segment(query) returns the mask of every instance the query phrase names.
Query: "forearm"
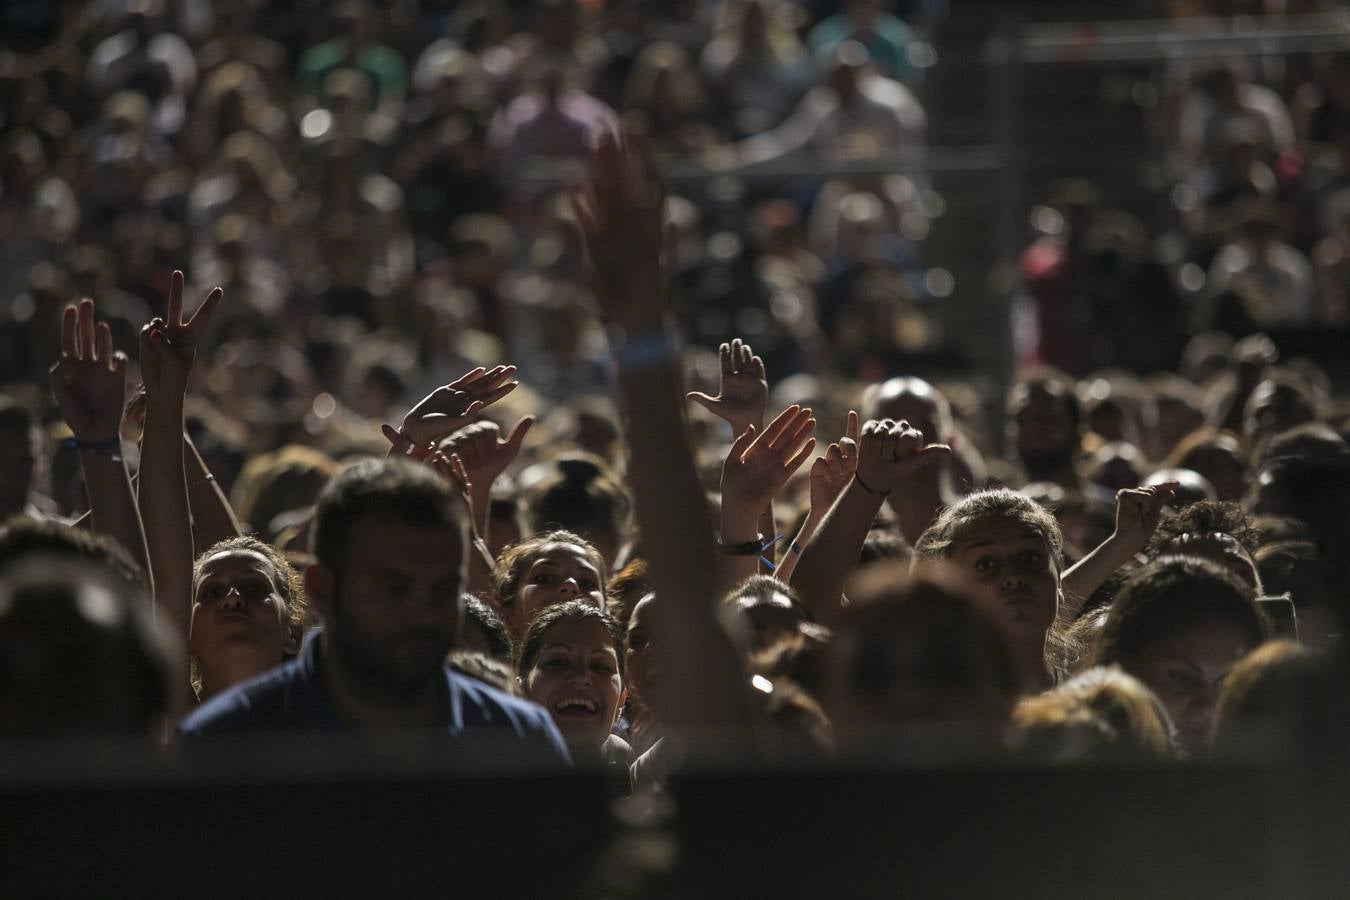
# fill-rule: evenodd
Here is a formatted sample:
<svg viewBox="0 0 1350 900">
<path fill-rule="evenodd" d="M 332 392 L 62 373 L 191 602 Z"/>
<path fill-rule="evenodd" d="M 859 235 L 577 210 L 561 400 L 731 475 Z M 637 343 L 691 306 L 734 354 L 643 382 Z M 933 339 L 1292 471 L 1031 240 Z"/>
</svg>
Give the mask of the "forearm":
<svg viewBox="0 0 1350 900">
<path fill-rule="evenodd" d="M 1128 546 L 1112 535 L 1063 574 L 1061 580 L 1065 601 L 1060 613 L 1060 619 L 1072 620 L 1089 597 L 1117 570 L 1133 558 L 1137 548 Z"/>
<path fill-rule="evenodd" d="M 776 529 L 777 525 L 774 513 L 772 500 L 764 507 L 759 516 L 758 533 L 762 535 L 764 541 L 774 542 L 777 535 Z M 756 573 L 771 574 L 775 567 L 765 565 L 764 560 L 774 558 L 776 543 L 766 551 L 762 552 L 757 559 L 759 564 L 756 568 Z"/>
<path fill-rule="evenodd" d="M 469 550 L 470 555 L 467 586 L 468 592 L 476 596 L 485 597 L 490 595 L 493 585 L 494 560 L 486 543 L 476 532 L 472 537 Z"/>
<path fill-rule="evenodd" d="M 145 531 L 149 559 L 156 589 L 156 607 L 169 617 L 169 621 L 182 637 L 187 637 L 191 575 L 194 552 L 184 461 L 182 396 L 148 397 L 142 448 L 138 500 Z"/>
<path fill-rule="evenodd" d="M 759 544 L 762 535 L 767 537 L 770 532 L 763 531 L 762 516 L 753 509 L 746 509 L 743 504 L 730 500 L 724 493 L 721 508 L 721 542 L 725 545 Z M 720 573 L 720 582 L 729 588 L 758 573 L 760 553 L 746 555 L 721 553 L 717 562 Z"/>
<path fill-rule="evenodd" d="M 847 485 L 809 542 L 805 545 L 790 582 L 797 591 L 803 603 L 820 624 L 830 625 L 842 609 L 843 589 L 856 564 L 867 536 L 884 498 L 866 491 L 854 477 Z"/>
<path fill-rule="evenodd" d="M 673 360 L 635 370 L 620 365 L 620 399 L 626 418 L 630 456 L 629 472 L 652 585 L 658 599 L 652 610 L 668 648 L 667 665 L 673 690 L 663 715 L 670 726 L 692 735 L 714 731 L 744 739 L 751 719 L 738 652 L 718 621 L 719 580 L 716 571 L 718 558 L 698 476 L 680 417 L 680 394 Z"/>
<path fill-rule="evenodd" d="M 192 441 L 185 435 L 184 440 L 185 450 L 184 461 L 187 477 L 194 548 L 206 549 L 223 540 L 236 536 L 240 533 L 239 525 L 228 500 Z"/>
<path fill-rule="evenodd" d="M 809 512 L 791 543 L 785 548 L 774 576 L 784 583 L 790 583 L 801 557 L 800 552 L 793 551 L 794 547 L 805 548 L 815 533 L 824 517 L 824 513 L 813 507 Z"/>
<path fill-rule="evenodd" d="M 120 455 L 85 450 L 79 454 L 90 505 L 89 521 L 93 531 L 113 537 L 144 570 L 149 581 L 153 582 L 142 523 L 129 477 Z"/>
<path fill-rule="evenodd" d="M 470 497 L 472 519 L 479 535 L 488 535 L 490 528 L 491 504 L 491 481 L 482 486 L 474 482 Z"/>
</svg>

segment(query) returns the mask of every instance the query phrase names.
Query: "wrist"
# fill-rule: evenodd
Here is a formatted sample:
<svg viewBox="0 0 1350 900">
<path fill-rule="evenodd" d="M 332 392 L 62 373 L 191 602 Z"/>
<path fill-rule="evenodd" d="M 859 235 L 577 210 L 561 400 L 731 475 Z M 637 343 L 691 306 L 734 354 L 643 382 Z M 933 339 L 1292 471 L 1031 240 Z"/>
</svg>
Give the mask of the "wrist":
<svg viewBox="0 0 1350 900">
<path fill-rule="evenodd" d="M 1142 551 L 1147 544 L 1147 540 L 1142 540 L 1114 530 L 1101 546 L 1106 552 L 1123 561 Z"/>
<path fill-rule="evenodd" d="M 860 488 L 867 494 L 876 498 L 883 499 L 889 496 L 891 492 L 891 488 L 883 488 L 878 484 L 873 476 L 868 476 L 869 480 L 865 480 L 861 472 L 854 472 L 852 482 Z"/>
<path fill-rule="evenodd" d="M 740 544 L 756 539 L 760 533 L 758 528 L 759 520 L 759 515 L 751 516 L 747 514 L 733 512 L 729 514 L 724 514 L 721 519 L 722 542 L 730 544 Z"/>
<path fill-rule="evenodd" d="M 77 436 L 65 439 L 61 443 L 63 448 L 76 450 L 84 457 L 96 459 L 105 459 L 115 462 L 121 462 L 121 437 L 115 432 L 110 436 L 92 439 Z"/>
</svg>

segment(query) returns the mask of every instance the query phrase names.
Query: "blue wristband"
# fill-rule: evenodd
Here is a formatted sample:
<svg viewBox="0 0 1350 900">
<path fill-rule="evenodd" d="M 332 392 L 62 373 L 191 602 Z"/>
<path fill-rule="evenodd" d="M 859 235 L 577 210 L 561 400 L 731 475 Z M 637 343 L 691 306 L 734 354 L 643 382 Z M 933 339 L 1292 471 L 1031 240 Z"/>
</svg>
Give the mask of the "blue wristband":
<svg viewBox="0 0 1350 900">
<path fill-rule="evenodd" d="M 632 371 L 637 371 L 662 367 L 672 362 L 676 356 L 673 344 L 669 335 L 662 331 L 653 331 L 627 336 L 614 350 L 614 356 L 620 367 Z"/>
<path fill-rule="evenodd" d="M 60 445 L 66 449 L 73 449 L 79 451 L 88 451 L 106 455 L 115 461 L 121 461 L 121 436 L 114 436 L 100 441 L 85 441 L 72 437 L 63 440 Z"/>
</svg>

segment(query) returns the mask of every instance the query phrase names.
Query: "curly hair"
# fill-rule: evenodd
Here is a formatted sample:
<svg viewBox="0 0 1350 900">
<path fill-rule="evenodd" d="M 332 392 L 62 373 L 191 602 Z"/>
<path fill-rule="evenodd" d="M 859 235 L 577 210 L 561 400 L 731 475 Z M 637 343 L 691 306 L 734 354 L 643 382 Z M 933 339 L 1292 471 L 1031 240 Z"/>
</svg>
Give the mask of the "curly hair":
<svg viewBox="0 0 1350 900">
<path fill-rule="evenodd" d="M 614 618 L 604 611 L 585 601 L 574 600 L 545 608 L 533 619 L 521 644 L 517 665 L 517 673 L 522 680 L 527 678 L 543 646 L 543 641 L 549 629 L 562 622 L 595 621 L 603 627 L 616 655 L 620 680 L 624 678 L 625 637 L 620 625 Z"/>
<path fill-rule="evenodd" d="M 238 552 L 253 552 L 265 558 L 274 569 L 273 585 L 287 605 L 287 628 L 298 634 L 303 630 L 308 610 L 302 575 L 277 548 L 251 535 L 239 535 L 221 540 L 199 555 L 193 565 L 193 580 L 194 590 L 205 560 L 223 553 Z"/>
<path fill-rule="evenodd" d="M 1168 544 L 1183 535 L 1219 533 L 1231 536 L 1250 554 L 1254 554 L 1260 544 L 1260 534 L 1253 524 L 1252 520 L 1238 503 L 1230 501 L 1199 501 L 1165 516 L 1156 529 L 1145 552 L 1150 559 L 1166 553 Z"/>
</svg>

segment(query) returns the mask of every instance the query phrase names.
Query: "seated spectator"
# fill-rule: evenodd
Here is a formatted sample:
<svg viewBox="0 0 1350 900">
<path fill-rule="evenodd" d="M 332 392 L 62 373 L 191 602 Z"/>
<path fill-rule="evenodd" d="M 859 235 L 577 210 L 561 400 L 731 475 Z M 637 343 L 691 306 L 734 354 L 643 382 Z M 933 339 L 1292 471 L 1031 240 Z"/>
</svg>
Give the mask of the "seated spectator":
<svg viewBox="0 0 1350 900">
<path fill-rule="evenodd" d="M 738 139 L 778 126 L 800 97 L 814 82 L 815 68 L 810 57 L 791 29 L 781 22 L 789 8 L 763 0 L 737 0 L 722 6 L 718 33 L 703 51 L 701 62 L 703 71 L 732 117 L 733 134 Z"/>
<path fill-rule="evenodd" d="M 825 68 L 825 83 L 806 94 L 791 116 L 775 129 L 748 139 L 738 146 L 742 164 L 761 163 L 804 151 L 821 160 L 850 160 L 884 157 L 924 148 L 928 118 L 915 97 L 900 83 L 869 71 L 867 51 L 857 43 L 847 42 L 832 50 Z"/>
<path fill-rule="evenodd" d="M 1208 290 L 1216 296 L 1242 277 L 1249 277 L 1273 303 L 1272 308 L 1249 310 L 1259 328 L 1299 328 L 1313 324 L 1317 319 L 1313 269 L 1305 254 L 1280 240 L 1280 224 L 1269 204 L 1256 201 L 1243 210 L 1235 240 L 1219 249 L 1211 264 L 1207 280 Z"/>
<path fill-rule="evenodd" d="M 916 39 L 910 28 L 901 20 L 886 10 L 886 0 L 847 0 L 840 11 L 822 21 L 813 28 L 808 37 L 808 44 L 818 60 L 826 60 L 843 42 L 856 41 L 863 46 L 879 72 L 886 77 L 913 84 L 921 79 L 922 72 L 909 53 Z"/>
</svg>

